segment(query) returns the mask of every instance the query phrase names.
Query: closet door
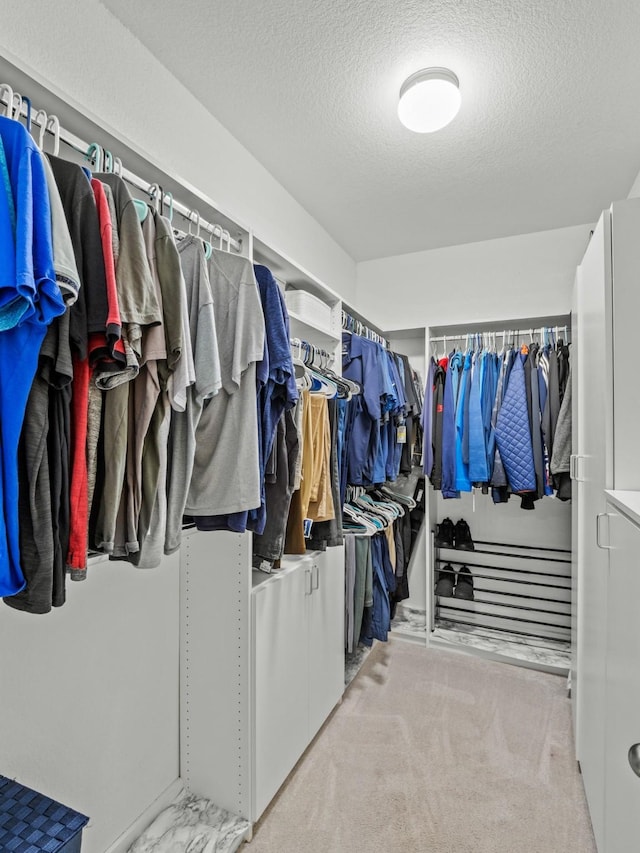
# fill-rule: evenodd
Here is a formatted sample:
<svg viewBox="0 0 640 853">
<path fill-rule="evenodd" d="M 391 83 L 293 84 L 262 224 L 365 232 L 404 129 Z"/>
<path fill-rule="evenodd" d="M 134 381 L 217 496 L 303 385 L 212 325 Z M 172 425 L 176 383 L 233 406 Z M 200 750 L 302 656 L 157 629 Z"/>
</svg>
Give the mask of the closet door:
<svg viewBox="0 0 640 853">
<path fill-rule="evenodd" d="M 640 751 L 640 678 L 638 674 L 638 663 L 640 659 L 640 622 L 638 618 L 638 603 L 640 599 L 640 566 L 637 561 L 640 550 L 640 528 L 620 514 L 611 514 L 608 518 L 611 549 L 609 553 L 610 564 L 607 647 L 606 702 L 606 765 L 605 784 L 606 796 L 606 846 L 602 849 L 609 853 L 628 853 L 640 848 L 640 777 L 640 763 L 636 764 L 636 773 L 630 765 L 629 750 L 635 746 L 634 752 Z"/>
<path fill-rule="evenodd" d="M 579 695 L 578 690 L 578 576 L 579 572 L 578 545 L 580 540 L 579 523 L 579 484 L 576 478 L 575 463 L 577 449 L 580 445 L 579 420 L 581 386 L 580 371 L 580 346 L 581 338 L 579 316 L 579 285 L 577 272 L 573 290 L 571 320 L 572 339 L 571 356 L 572 396 L 572 453 L 570 467 L 572 483 L 571 520 L 571 538 L 572 546 L 571 561 L 572 565 L 571 602 L 571 698 L 574 738 L 577 758 L 577 743 Z"/>
<path fill-rule="evenodd" d="M 575 545 L 578 549 L 577 750 L 598 848 L 604 851 L 604 768 L 606 622 L 608 554 L 596 546 L 598 516 L 606 511 L 604 488 L 610 488 L 612 439 L 611 322 L 611 257 L 610 216 L 606 211 L 599 221 L 578 272 L 578 408 L 575 412 L 579 426 L 579 443 L 574 468 L 577 475 L 578 539 Z"/>
<path fill-rule="evenodd" d="M 613 325 L 612 347 L 613 381 L 616 388 L 614 430 L 611 444 L 613 488 L 617 490 L 640 490 L 640 454 L 638 450 L 638 424 L 640 420 L 640 396 L 637 392 L 638 374 L 636 350 L 638 335 L 638 318 L 640 314 L 640 199 L 635 198 L 614 204 L 611 209 L 612 225 Z"/>
<path fill-rule="evenodd" d="M 344 592 L 344 552 L 342 548 L 331 548 L 326 551 L 315 555 L 312 561 L 312 595 L 308 597 L 309 689 L 309 741 L 311 741 L 343 694 L 344 688 L 344 615 L 345 611 Z"/>
<path fill-rule="evenodd" d="M 284 781 L 308 744 L 308 704 L 306 600 L 311 592 L 311 565 L 308 559 L 271 576 L 253 589 L 254 635 L 255 648 L 254 667 L 254 705 L 255 723 L 253 820 L 257 820 Z"/>
</svg>

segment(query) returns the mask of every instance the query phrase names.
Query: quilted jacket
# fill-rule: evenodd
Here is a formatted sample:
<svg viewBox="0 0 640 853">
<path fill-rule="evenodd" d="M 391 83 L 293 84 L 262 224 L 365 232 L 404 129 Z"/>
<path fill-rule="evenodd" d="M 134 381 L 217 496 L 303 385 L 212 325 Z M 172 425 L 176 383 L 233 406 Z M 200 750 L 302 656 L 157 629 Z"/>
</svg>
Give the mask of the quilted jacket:
<svg viewBox="0 0 640 853">
<path fill-rule="evenodd" d="M 523 362 L 523 356 L 518 353 L 510 374 L 508 384 L 496 423 L 496 441 L 511 489 L 515 493 L 536 491 L 536 482 Z"/>
</svg>

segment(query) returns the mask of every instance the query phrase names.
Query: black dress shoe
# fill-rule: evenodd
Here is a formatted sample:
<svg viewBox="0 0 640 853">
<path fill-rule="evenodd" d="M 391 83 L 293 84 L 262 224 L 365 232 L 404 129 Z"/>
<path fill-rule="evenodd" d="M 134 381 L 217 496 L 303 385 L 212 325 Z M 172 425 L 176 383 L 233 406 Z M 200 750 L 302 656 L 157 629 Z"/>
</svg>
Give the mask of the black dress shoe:
<svg viewBox="0 0 640 853">
<path fill-rule="evenodd" d="M 461 518 L 455 525 L 454 532 L 455 548 L 463 550 L 476 550 L 473 542 L 468 524 Z"/>
<path fill-rule="evenodd" d="M 446 564 L 438 573 L 438 577 L 435 590 L 436 595 L 442 597 L 452 597 L 454 594 L 454 583 L 455 573 L 451 565 Z"/>
<path fill-rule="evenodd" d="M 454 593 L 454 597 L 466 600 L 474 600 L 474 595 L 473 578 L 470 569 L 466 566 L 462 566 L 457 575 L 457 579 Z"/>
<path fill-rule="evenodd" d="M 449 548 L 454 548 L 454 525 L 450 518 L 445 518 L 437 527 L 435 542 L 436 547 Z"/>
</svg>

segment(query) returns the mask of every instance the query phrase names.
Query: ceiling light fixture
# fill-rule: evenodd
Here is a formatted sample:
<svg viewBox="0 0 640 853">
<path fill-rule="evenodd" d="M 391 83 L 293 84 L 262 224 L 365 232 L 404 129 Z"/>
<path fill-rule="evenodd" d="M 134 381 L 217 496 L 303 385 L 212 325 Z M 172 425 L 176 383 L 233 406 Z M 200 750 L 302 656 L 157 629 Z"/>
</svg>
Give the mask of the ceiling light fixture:
<svg viewBox="0 0 640 853">
<path fill-rule="evenodd" d="M 449 124 L 458 113 L 461 103 L 461 98 L 458 78 L 453 72 L 445 68 L 433 68 L 418 71 L 405 80 L 400 90 L 398 113 L 400 120 L 408 129 L 420 133 L 427 133 L 437 131 Z"/>
</svg>

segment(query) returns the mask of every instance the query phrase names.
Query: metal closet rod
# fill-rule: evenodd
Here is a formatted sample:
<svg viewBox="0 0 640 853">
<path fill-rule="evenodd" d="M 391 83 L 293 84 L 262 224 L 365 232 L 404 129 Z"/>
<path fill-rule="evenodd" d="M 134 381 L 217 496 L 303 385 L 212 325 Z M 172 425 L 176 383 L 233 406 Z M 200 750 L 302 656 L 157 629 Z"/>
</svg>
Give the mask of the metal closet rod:
<svg viewBox="0 0 640 853">
<path fill-rule="evenodd" d="M 550 326 L 533 329 L 521 329 L 498 331 L 480 331 L 449 335 L 438 336 L 429 338 L 430 343 L 450 341 L 461 341 L 477 335 L 501 337 L 502 338 L 521 337 L 525 335 L 541 335 L 546 331 L 553 331 L 556 335 L 562 331 L 568 336 L 570 333 L 568 326 Z"/>
<path fill-rule="evenodd" d="M 68 146 L 88 160 L 92 160 L 91 151 L 96 152 L 97 143 L 88 143 L 69 131 L 61 127 L 57 118 L 31 106 L 30 100 L 22 96 L 6 84 L 0 84 L 0 101 L 0 106 L 7 106 L 10 112 L 14 115 L 15 99 L 18 98 L 19 115 L 27 119 L 29 123 L 36 120 L 38 116 L 44 114 L 46 126 L 44 131 L 56 136 Z M 169 209 L 180 213 L 186 220 L 195 224 L 198 236 L 200 227 L 213 236 L 219 235 L 221 246 L 223 242 L 234 249 L 237 253 L 242 253 L 242 244 L 230 235 L 228 230 L 215 223 L 210 223 L 202 218 L 198 211 L 173 198 L 172 193 L 163 191 L 163 204 L 166 195 L 170 197 Z M 120 167 L 117 173 L 126 181 L 153 199 L 152 190 L 160 186 L 156 183 L 149 183 L 123 166 L 120 158 L 116 158 L 105 148 L 99 146 L 101 151 L 109 155 L 112 165 L 118 160 Z M 14 94 L 14 101 L 9 105 L 7 87 Z M 54 126 L 51 126 L 51 119 L 55 119 Z"/>
</svg>

